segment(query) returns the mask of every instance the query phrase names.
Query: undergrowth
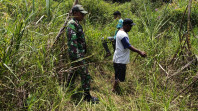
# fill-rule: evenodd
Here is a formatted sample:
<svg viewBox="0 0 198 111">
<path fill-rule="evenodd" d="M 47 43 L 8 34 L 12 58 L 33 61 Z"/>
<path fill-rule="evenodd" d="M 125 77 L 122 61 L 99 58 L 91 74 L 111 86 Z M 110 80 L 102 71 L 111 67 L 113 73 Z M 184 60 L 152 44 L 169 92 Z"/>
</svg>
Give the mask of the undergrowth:
<svg viewBox="0 0 198 111">
<path fill-rule="evenodd" d="M 188 0 L 175 0 L 171 3 L 154 2 L 138 0 L 133 0 L 123 3 L 116 3 L 106 2 L 102 0 L 80 0 L 80 2 L 89 13 L 86 17 L 82 24 L 85 32 L 88 52 L 86 60 L 89 62 L 89 72 L 92 77 L 91 90 L 91 94 L 100 98 L 100 104 L 92 104 L 82 100 L 82 90 L 80 87 L 79 77 L 76 81 L 76 88 L 72 90 L 67 89 L 65 85 L 68 72 L 69 74 L 70 62 L 68 58 L 65 33 L 61 36 L 61 40 L 57 42 L 53 48 L 51 47 L 60 28 L 62 27 L 66 17 L 73 4 L 73 0 L 53 0 L 39 1 L 17 0 L 13 1 L 5 0 L 0 0 L 0 8 L 0 68 L 0 109 L 3 110 L 91 110 L 113 110 L 117 111 L 121 110 L 146 111 L 150 110 L 153 111 L 191 110 L 193 111 L 198 109 L 197 96 L 198 83 L 195 83 L 184 91 L 184 89 L 194 81 L 194 77 L 197 73 L 197 64 L 195 61 L 188 67 L 181 70 L 190 60 L 185 48 L 178 52 L 177 50 L 180 46 L 179 33 L 186 33 L 187 22 L 183 22 L 181 32 L 179 32 L 180 27 L 178 25 L 185 8 L 188 4 Z M 114 36 L 116 20 L 113 20 L 113 12 L 118 10 L 122 13 L 122 18 L 131 18 L 136 24 L 129 33 L 130 43 L 139 49 L 147 52 L 148 57 L 144 59 L 139 56 L 135 53 L 131 53 L 131 62 L 127 66 L 127 70 L 126 81 L 121 84 L 122 95 L 118 95 L 112 92 L 112 86 L 114 78 L 114 73 L 112 61 L 112 56 L 104 59 L 105 52 L 102 46 L 102 37 Z M 197 18 L 196 11 L 197 1 L 193 0 L 192 15 L 191 46 L 191 51 L 194 55 L 198 55 L 198 47 Z M 114 53 L 110 43 L 109 46 L 112 54 Z M 177 75 L 172 77 L 177 71 L 180 71 Z M 171 63 L 172 59 L 175 62 Z M 175 59 L 173 56 L 176 55 Z"/>
</svg>

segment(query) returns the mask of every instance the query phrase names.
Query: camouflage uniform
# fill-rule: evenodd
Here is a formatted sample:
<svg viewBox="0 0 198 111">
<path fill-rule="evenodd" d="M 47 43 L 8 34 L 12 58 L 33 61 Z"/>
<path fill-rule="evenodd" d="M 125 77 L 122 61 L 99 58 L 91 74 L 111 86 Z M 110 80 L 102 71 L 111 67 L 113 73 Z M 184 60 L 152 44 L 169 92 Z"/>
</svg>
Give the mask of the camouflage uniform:
<svg viewBox="0 0 198 111">
<path fill-rule="evenodd" d="M 77 20 L 72 19 L 68 22 L 67 26 L 67 30 L 66 32 L 67 36 L 68 46 L 69 57 L 72 63 L 72 64 L 70 65 L 76 69 L 69 75 L 68 80 L 67 86 L 75 84 L 74 83 L 75 79 L 77 75 L 80 75 L 81 77 L 81 81 L 82 87 L 85 91 L 89 91 L 90 87 L 90 78 L 91 78 L 88 72 L 88 68 L 84 59 L 86 52 L 86 43 L 82 26 L 79 24 Z M 74 67 L 78 67 L 76 68 Z"/>
</svg>

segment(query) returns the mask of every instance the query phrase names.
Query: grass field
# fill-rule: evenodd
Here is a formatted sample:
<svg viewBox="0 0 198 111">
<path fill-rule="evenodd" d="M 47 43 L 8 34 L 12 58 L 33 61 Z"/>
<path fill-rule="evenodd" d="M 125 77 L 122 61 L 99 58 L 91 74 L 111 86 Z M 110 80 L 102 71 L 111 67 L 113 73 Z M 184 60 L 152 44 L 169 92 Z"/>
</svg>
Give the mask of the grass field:
<svg viewBox="0 0 198 111">
<path fill-rule="evenodd" d="M 85 20 L 81 23 L 85 31 L 88 52 L 86 59 L 89 66 L 89 72 L 92 77 L 91 88 L 91 94 L 99 98 L 100 104 L 93 104 L 83 101 L 82 90 L 80 87 L 80 76 L 76 81 L 76 89 L 70 90 L 65 87 L 66 79 L 70 69 L 70 63 L 67 52 L 67 42 L 65 33 L 61 36 L 59 41 L 52 47 L 56 36 L 63 25 L 66 17 L 73 4 L 74 0 L 42 0 L 38 1 L 34 0 L 0 0 L 0 110 L 34 110 L 71 111 L 75 110 L 96 111 L 159 111 L 194 111 L 198 110 L 198 71 L 197 63 L 198 53 L 198 0 L 192 0 L 190 19 L 191 24 L 189 29 L 187 22 L 189 12 L 185 10 L 191 0 L 172 0 L 172 3 L 154 2 L 150 2 L 153 0 L 131 0 L 131 2 L 117 3 L 108 2 L 101 0 L 78 0 L 89 13 L 86 16 Z M 112 14 L 118 10 L 122 13 L 122 18 L 131 18 L 136 24 L 129 33 L 130 43 L 139 49 L 147 52 L 148 58 L 143 58 L 132 52 L 130 58 L 130 62 L 127 66 L 126 82 L 121 83 L 121 94 L 119 95 L 112 92 L 114 76 L 114 72 L 112 60 L 112 56 L 104 59 L 105 51 L 102 46 L 101 38 L 115 35 L 116 26 L 116 20 L 114 20 Z M 109 45 L 112 55 L 114 50 L 109 43 Z"/>
</svg>

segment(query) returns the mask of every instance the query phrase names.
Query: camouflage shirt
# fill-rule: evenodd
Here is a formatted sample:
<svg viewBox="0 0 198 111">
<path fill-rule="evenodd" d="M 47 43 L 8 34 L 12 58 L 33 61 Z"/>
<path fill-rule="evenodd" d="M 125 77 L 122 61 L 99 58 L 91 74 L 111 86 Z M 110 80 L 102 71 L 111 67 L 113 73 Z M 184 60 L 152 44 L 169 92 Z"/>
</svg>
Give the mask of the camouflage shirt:
<svg viewBox="0 0 198 111">
<path fill-rule="evenodd" d="M 82 26 L 81 26 L 77 20 L 72 19 L 68 22 L 67 26 L 67 30 L 66 30 L 68 45 L 69 56 L 71 60 L 76 60 L 80 58 L 83 58 L 85 56 L 86 50 L 86 43 L 83 30 Z"/>
</svg>

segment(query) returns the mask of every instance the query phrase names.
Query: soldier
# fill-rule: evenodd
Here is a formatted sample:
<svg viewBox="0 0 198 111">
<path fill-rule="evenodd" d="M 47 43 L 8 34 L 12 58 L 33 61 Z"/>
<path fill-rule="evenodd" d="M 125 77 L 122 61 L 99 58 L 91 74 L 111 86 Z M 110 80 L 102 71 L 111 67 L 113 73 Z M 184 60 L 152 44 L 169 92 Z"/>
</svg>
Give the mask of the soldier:
<svg viewBox="0 0 198 111">
<path fill-rule="evenodd" d="M 88 12 L 83 9 L 82 5 L 77 4 L 72 8 L 72 12 L 73 18 L 68 22 L 67 27 L 66 33 L 67 35 L 68 47 L 69 57 L 71 61 L 71 66 L 75 68 L 75 69 L 68 77 L 67 83 L 67 87 L 73 85 L 75 81 L 76 76 L 79 75 L 81 76 L 81 84 L 84 91 L 84 96 L 85 94 L 84 100 L 95 103 L 99 101 L 98 98 L 90 96 L 90 83 L 91 77 L 88 72 L 88 67 L 84 59 L 86 52 L 86 43 L 82 26 L 78 23 L 84 19 L 84 17 Z"/>
</svg>

